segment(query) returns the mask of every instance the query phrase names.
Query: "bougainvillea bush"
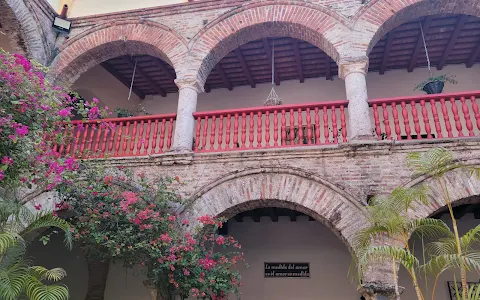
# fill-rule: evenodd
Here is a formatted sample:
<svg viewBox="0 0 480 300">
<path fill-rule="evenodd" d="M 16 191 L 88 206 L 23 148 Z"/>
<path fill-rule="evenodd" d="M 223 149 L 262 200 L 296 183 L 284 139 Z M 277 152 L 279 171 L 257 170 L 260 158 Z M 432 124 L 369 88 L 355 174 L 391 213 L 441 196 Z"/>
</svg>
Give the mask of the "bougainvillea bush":
<svg viewBox="0 0 480 300">
<path fill-rule="evenodd" d="M 23 205 L 32 191 L 39 193 L 52 189 L 67 178 L 72 178 L 72 173 L 76 172 L 79 165 L 73 157 L 61 157 L 54 149 L 54 144 L 61 142 L 67 137 L 63 134 L 70 124 L 71 111 L 77 107 L 78 112 L 86 117 L 96 118 L 106 113 L 95 106 L 98 101 L 78 103 L 61 88 L 54 86 L 45 79 L 46 69 L 18 54 L 9 54 L 0 49 L 0 299 L 13 300 L 23 296 L 33 300 L 53 299 L 58 300 L 68 299 L 68 289 L 60 285 L 45 285 L 43 281 L 60 281 L 65 274 L 64 270 L 56 268 L 49 270 L 39 266 L 32 266 L 24 258 L 29 239 L 25 239 L 41 228 L 57 227 L 66 234 L 66 243 L 70 243 L 69 224 L 52 213 L 30 210 Z M 41 206 L 37 204 L 35 208 L 40 210 Z"/>
<path fill-rule="evenodd" d="M 158 178 L 147 179 L 143 174 L 133 174 L 125 168 L 107 170 L 109 171 L 88 169 L 85 180 L 59 186 L 59 191 L 65 206 L 75 213 L 70 220 L 75 227 L 75 238 L 89 254 L 101 259 L 122 264 L 126 267 L 143 266 L 146 277 L 145 285 L 158 294 L 157 299 L 171 299 L 175 296 L 185 299 L 191 296 L 202 299 L 222 300 L 227 298 L 228 293 L 238 293 L 240 279 L 236 265 L 243 262 L 243 255 L 239 252 L 240 246 L 233 238 L 218 235 L 217 229 L 222 226 L 222 220 L 206 216 L 196 220 L 202 225 L 202 230 L 192 228 L 188 221 L 179 219 L 173 212 L 173 207 L 182 201 L 175 191 L 180 179 Z"/>
</svg>

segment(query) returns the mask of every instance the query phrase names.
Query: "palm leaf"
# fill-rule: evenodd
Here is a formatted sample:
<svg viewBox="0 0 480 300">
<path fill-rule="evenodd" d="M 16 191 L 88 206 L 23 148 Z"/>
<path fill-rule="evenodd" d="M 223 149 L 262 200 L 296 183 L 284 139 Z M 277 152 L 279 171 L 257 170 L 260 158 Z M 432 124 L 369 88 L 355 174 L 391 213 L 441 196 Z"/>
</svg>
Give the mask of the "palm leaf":
<svg viewBox="0 0 480 300">
<path fill-rule="evenodd" d="M 54 227 L 61 229 L 65 234 L 65 243 L 67 247 L 72 248 L 72 236 L 70 230 L 70 224 L 66 221 L 55 216 L 51 213 L 40 213 L 34 217 L 36 218 L 21 232 L 22 236 L 24 236 L 35 231 L 35 230 L 43 228 Z"/>
<path fill-rule="evenodd" d="M 471 249 L 472 244 L 480 242 L 480 225 L 477 225 L 477 226 L 470 230 L 464 235 L 460 238 L 462 249 L 464 251 L 469 252 Z"/>
<path fill-rule="evenodd" d="M 69 300 L 69 292 L 67 287 L 63 285 L 46 285 L 42 284 L 39 280 L 32 276 L 28 276 L 26 292 L 27 297 L 31 300 Z"/>
<path fill-rule="evenodd" d="M 426 152 L 415 152 L 407 154 L 407 165 L 413 169 L 413 176 L 417 176 L 428 175 L 435 177 L 440 177 L 448 171 L 453 169 L 457 167 L 457 166 L 453 164 L 453 157 L 452 153 L 444 148 L 437 147 L 431 149 Z"/>
<path fill-rule="evenodd" d="M 7 250 L 8 249 L 14 247 L 18 245 L 19 246 L 25 245 L 24 241 L 21 236 L 17 234 L 8 232 L 0 232 L 0 255 L 3 255 Z"/>
<path fill-rule="evenodd" d="M 404 266 L 407 270 L 411 270 L 416 267 L 419 263 L 418 259 L 411 253 L 408 251 L 406 249 L 394 246 L 372 246 L 367 250 L 363 256 L 359 259 L 360 265 L 364 266 L 373 261 L 382 261 L 382 262 L 395 260 Z"/>
<path fill-rule="evenodd" d="M 26 266 L 21 263 L 18 263 L 13 265 L 8 268 L 0 268 L 0 299 L 5 300 L 15 300 L 19 297 L 22 292 L 24 288 L 28 272 Z"/>
<path fill-rule="evenodd" d="M 418 219 L 410 221 L 406 226 L 409 233 L 413 235 L 414 234 L 420 236 L 424 236 L 428 238 L 437 238 L 442 236 L 451 237 L 453 238 L 451 231 L 444 221 L 438 219 L 428 218 Z"/>
<path fill-rule="evenodd" d="M 41 281 L 46 280 L 51 281 L 55 281 L 57 282 L 61 280 L 67 275 L 64 269 L 60 268 L 47 269 L 47 268 L 40 266 L 34 266 L 30 267 L 31 274 L 39 280 Z"/>
</svg>

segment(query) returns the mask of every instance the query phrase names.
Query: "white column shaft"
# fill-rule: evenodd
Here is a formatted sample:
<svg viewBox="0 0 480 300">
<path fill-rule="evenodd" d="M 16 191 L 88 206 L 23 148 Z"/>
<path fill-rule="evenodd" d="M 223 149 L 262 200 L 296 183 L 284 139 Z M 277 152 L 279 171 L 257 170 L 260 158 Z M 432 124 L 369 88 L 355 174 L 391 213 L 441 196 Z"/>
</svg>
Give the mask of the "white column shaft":
<svg viewBox="0 0 480 300">
<path fill-rule="evenodd" d="M 192 151 L 193 142 L 194 134 L 194 126 L 195 126 L 193 114 L 196 110 L 198 94 L 197 90 L 193 87 L 186 86 L 179 89 L 179 98 L 178 102 L 176 123 L 173 143 L 172 150 L 175 151 Z"/>
<path fill-rule="evenodd" d="M 372 121 L 370 115 L 370 109 L 368 103 L 368 97 L 366 81 L 366 77 L 364 73 L 358 72 L 353 72 L 345 76 L 345 81 L 347 100 L 349 101 L 348 108 L 349 129 L 347 129 L 349 140 L 371 139 L 373 133 L 372 128 Z"/>
</svg>

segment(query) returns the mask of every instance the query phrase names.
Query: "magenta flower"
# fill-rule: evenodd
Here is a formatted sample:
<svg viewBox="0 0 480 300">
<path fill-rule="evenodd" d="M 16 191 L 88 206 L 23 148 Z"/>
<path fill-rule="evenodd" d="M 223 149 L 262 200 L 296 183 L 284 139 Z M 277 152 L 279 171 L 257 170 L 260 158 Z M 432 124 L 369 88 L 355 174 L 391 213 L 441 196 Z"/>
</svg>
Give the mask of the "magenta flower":
<svg viewBox="0 0 480 300">
<path fill-rule="evenodd" d="M 28 126 L 21 124 L 16 128 L 16 134 L 20 136 L 21 137 L 23 137 L 29 133 Z"/>
<path fill-rule="evenodd" d="M 5 176 L 2 170 L 0 170 L 0 181 L 3 181 L 5 177 Z"/>
<path fill-rule="evenodd" d="M 2 164 L 5 165 L 12 165 L 14 161 L 13 159 L 7 156 L 4 156 L 1 161 Z"/>
<path fill-rule="evenodd" d="M 58 115 L 62 117 L 67 117 L 71 116 L 71 109 L 72 108 L 68 107 L 63 109 L 59 111 L 58 110 Z"/>
</svg>

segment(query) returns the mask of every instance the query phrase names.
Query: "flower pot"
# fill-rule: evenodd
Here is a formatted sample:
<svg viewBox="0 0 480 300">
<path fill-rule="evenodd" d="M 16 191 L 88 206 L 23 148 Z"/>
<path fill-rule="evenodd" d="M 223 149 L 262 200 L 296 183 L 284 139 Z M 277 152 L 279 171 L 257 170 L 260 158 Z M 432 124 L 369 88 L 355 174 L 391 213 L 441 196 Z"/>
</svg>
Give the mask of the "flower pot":
<svg viewBox="0 0 480 300">
<path fill-rule="evenodd" d="M 434 81 L 427 83 L 423 88 L 423 89 L 427 94 L 439 94 L 443 92 L 444 84 L 444 82 L 442 81 Z"/>
</svg>

